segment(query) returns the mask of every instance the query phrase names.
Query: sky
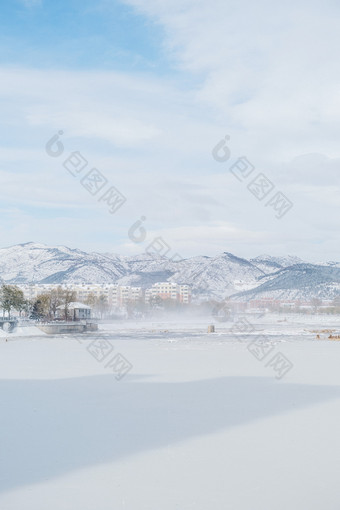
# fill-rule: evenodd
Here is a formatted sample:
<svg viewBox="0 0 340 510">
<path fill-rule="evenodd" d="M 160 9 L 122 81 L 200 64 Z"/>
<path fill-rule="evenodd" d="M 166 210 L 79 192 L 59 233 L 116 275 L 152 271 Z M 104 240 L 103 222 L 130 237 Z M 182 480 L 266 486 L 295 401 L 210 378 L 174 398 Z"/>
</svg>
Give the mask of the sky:
<svg viewBox="0 0 340 510">
<path fill-rule="evenodd" d="M 339 249 L 340 117 L 339 4 L 336 0 L 274 2 L 267 0 L 128 0 L 2 0 L 0 10 L 0 170 L 1 246 L 31 241 L 92 251 L 139 254 L 158 238 L 169 256 L 215 255 L 227 251 L 246 258 L 262 254 L 295 255 L 310 261 L 340 260 Z M 131 235 L 142 223 L 143 235 Z M 110 208 L 118 192 L 119 198 L 110 213 Z"/>
</svg>

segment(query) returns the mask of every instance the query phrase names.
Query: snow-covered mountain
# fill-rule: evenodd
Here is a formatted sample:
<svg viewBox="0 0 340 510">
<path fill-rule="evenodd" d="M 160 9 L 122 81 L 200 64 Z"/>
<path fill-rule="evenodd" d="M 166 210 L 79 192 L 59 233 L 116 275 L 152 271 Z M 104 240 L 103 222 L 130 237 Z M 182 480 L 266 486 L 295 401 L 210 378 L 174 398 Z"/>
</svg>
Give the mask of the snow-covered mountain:
<svg viewBox="0 0 340 510">
<path fill-rule="evenodd" d="M 293 265 L 283 268 L 278 271 L 259 279 L 259 285 L 255 288 L 238 294 L 239 298 L 247 299 L 259 297 L 269 297 L 285 299 L 311 299 L 315 297 L 323 299 L 333 299 L 340 295 L 340 268 L 333 264 L 335 263 L 319 265 L 303 263 Z"/>
<path fill-rule="evenodd" d="M 212 297 L 221 298 L 232 295 L 239 299 L 245 299 L 264 296 L 305 299 L 316 296 L 332 298 L 340 294 L 340 264 L 333 262 L 318 264 L 309 264 L 296 257 L 275 257 L 264 255 L 248 260 L 226 252 L 214 257 L 198 256 L 179 261 L 174 261 L 146 253 L 136 256 L 123 256 L 115 254 L 88 253 L 83 251 L 62 246 L 48 246 L 31 242 L 0 249 L 0 278 L 7 283 L 115 283 L 147 287 L 156 282 L 168 280 L 191 285 L 195 297 Z"/>
<path fill-rule="evenodd" d="M 304 262 L 298 257 L 294 256 L 280 257 L 276 257 L 268 255 L 261 255 L 257 257 L 250 260 L 253 264 L 262 269 L 265 273 L 269 273 L 273 271 L 276 271 L 283 268 L 291 266 L 297 264 Z"/>
<path fill-rule="evenodd" d="M 125 274 L 126 270 L 122 265 L 119 258 L 107 257 L 104 255 L 93 253 L 88 253 L 75 249 L 71 249 L 63 246 L 51 247 L 42 244 L 32 243 L 26 243 L 6 248 L 0 249 L 0 276 L 3 281 L 10 283 L 58 283 L 67 282 L 71 283 L 92 282 L 105 283 L 109 281 L 113 281 Z"/>
</svg>

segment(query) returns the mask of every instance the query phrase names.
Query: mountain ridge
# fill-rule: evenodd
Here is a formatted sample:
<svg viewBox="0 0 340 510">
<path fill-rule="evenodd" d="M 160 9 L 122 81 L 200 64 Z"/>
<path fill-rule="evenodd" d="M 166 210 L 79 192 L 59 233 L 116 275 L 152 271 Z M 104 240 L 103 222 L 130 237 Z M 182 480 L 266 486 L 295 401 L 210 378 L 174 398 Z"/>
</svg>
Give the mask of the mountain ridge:
<svg viewBox="0 0 340 510">
<path fill-rule="evenodd" d="M 182 284 L 189 284 L 192 288 L 194 297 L 202 299 L 221 299 L 232 296 L 237 299 L 243 299 L 267 297 L 275 299 L 278 295 L 286 299 L 308 299 L 319 297 L 332 299 L 340 295 L 340 264 L 336 261 L 313 264 L 291 255 L 284 257 L 262 255 L 249 259 L 243 258 L 226 251 L 216 256 L 196 256 L 178 261 L 173 261 L 166 258 L 144 252 L 138 255 L 124 256 L 114 253 L 85 252 L 79 249 L 65 246 L 50 246 L 40 243 L 28 242 L 0 249 L 0 278 L 7 284 L 80 283 L 88 284 L 93 283 L 104 284 L 113 283 L 147 287 L 158 281 L 170 280 Z"/>
</svg>

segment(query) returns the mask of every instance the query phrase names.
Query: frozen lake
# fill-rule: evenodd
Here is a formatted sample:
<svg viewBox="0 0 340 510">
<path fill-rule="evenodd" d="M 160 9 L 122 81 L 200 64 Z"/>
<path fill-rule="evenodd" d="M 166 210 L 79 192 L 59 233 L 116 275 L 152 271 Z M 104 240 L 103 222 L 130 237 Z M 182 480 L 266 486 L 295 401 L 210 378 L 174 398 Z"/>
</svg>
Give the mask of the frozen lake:
<svg viewBox="0 0 340 510">
<path fill-rule="evenodd" d="M 120 322 L 102 325 L 98 335 L 48 337 L 36 332 L 34 328 L 22 329 L 11 335 L 0 337 L 0 399 L 1 404 L 0 467 L 0 508 L 6 510 L 91 510 L 95 508 L 102 510 L 172 510 L 177 509 L 288 510 L 338 510 L 340 503 L 339 484 L 340 342 L 326 340 L 330 330 L 338 332 L 340 323 L 336 317 L 268 316 L 261 317 L 241 316 L 232 324 L 215 322 L 216 334 L 206 334 L 209 319 L 184 321 Z M 116 355 L 120 362 L 109 365 Z"/>
</svg>

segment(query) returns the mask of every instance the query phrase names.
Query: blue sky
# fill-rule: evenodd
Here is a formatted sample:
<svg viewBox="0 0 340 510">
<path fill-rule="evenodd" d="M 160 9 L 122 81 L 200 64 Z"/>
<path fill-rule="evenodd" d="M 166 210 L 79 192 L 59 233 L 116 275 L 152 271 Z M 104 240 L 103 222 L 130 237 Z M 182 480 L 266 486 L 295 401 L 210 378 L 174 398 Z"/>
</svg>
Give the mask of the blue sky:
<svg viewBox="0 0 340 510">
<path fill-rule="evenodd" d="M 1 5 L 0 29 L 1 33 L 1 63 L 5 65 L 16 65 L 78 69 L 109 69 L 130 71 L 151 69 L 164 73 L 166 56 L 162 49 L 162 28 L 138 13 L 131 7 L 115 1 L 109 2 L 96 2 L 92 0 L 46 1 L 5 0 Z"/>
<path fill-rule="evenodd" d="M 340 63 L 338 58 L 340 6 L 333 0 L 320 3 L 301 0 L 275 4 L 266 0 L 215 0 L 104 0 L 94 1 L 4 0 L 0 12 L 0 205 L 0 234 L 4 245 L 33 241 L 56 245 L 62 244 L 83 249 L 131 254 L 142 252 L 156 236 L 162 236 L 173 251 L 185 256 L 204 254 L 212 256 L 226 250 L 247 258 L 266 252 L 275 255 L 296 254 L 308 260 L 339 260 L 339 195 Z M 80 177 L 72 177 L 62 164 L 72 151 L 79 151 L 88 162 L 88 170 L 95 168 L 127 198 L 126 203 L 113 215 L 109 214 L 106 205 L 82 186 Z M 249 190 L 250 182 L 261 173 L 275 186 L 269 197 L 259 201 Z M 278 221 L 268 199 L 277 192 L 283 193 L 294 205 L 287 215 Z M 251 178 L 239 181 L 229 169 L 242 156 L 246 156 L 255 169 Z M 128 228 L 143 215 L 148 239 L 139 246 L 127 237 Z M 62 141 L 65 150 L 59 158 L 48 157 L 44 146 L 59 130 L 63 130 Z M 224 163 L 215 161 L 211 151 L 226 134 L 229 138 L 230 159 Z"/>
</svg>

